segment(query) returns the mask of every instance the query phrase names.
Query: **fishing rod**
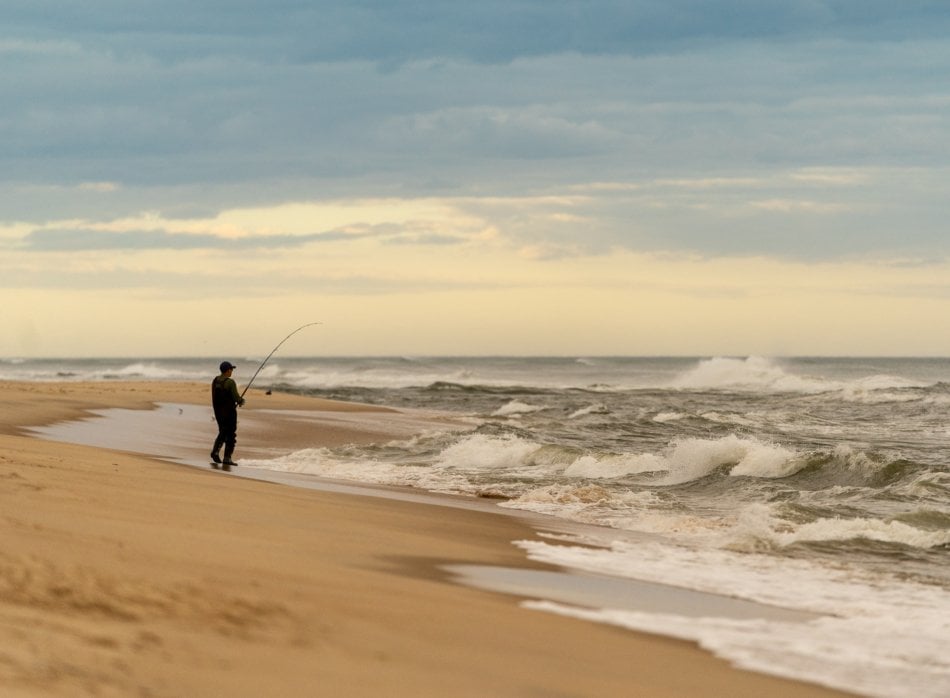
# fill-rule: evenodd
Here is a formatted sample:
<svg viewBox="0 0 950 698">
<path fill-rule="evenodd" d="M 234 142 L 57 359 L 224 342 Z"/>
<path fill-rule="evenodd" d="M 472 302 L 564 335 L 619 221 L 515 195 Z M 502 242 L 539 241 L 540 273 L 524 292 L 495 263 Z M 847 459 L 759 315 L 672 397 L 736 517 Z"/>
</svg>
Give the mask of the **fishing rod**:
<svg viewBox="0 0 950 698">
<path fill-rule="evenodd" d="M 301 326 L 296 329 L 279 342 L 261 363 L 245 387 L 241 394 L 242 398 L 264 366 L 267 362 L 281 346 L 284 343 L 293 336 L 293 335 L 307 327 L 323 324 L 320 322 L 312 322 Z"/>
</svg>

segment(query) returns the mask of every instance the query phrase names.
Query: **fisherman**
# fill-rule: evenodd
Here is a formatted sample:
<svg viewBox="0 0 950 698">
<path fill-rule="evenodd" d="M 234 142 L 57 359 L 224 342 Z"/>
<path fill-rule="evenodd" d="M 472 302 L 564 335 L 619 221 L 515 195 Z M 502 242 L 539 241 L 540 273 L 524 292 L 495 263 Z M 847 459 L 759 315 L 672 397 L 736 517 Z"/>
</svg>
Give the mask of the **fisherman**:
<svg viewBox="0 0 950 698">
<path fill-rule="evenodd" d="M 228 361 L 223 361 L 220 365 L 220 374 L 212 380 L 212 403 L 215 419 L 218 425 L 218 432 L 210 456 L 216 469 L 220 463 L 223 470 L 229 471 L 231 467 L 238 465 L 232 459 L 236 441 L 237 417 L 237 406 L 243 405 L 245 401 L 238 392 L 236 383 L 231 376 L 236 367 Z M 224 457 L 222 462 L 219 452 L 222 445 L 224 446 Z"/>
</svg>

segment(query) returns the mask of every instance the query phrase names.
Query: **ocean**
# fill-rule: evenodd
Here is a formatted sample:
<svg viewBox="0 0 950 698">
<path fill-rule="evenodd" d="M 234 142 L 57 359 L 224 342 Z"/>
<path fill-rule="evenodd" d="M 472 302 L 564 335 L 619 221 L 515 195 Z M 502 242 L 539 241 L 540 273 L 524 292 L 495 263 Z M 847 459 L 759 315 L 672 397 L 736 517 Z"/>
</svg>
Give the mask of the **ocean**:
<svg viewBox="0 0 950 698">
<path fill-rule="evenodd" d="M 470 427 L 461 431 L 433 431 L 407 440 L 373 445 L 307 449 L 269 460 L 241 461 L 244 467 L 474 496 L 503 508 L 529 511 L 586 526 L 537 541 L 515 541 L 528 557 L 578 571 L 590 579 L 629 579 L 798 611 L 800 616 L 687 613 L 677 608 L 568 602 L 542 597 L 524 603 L 528 607 L 691 640 L 740 667 L 881 697 L 949 696 L 950 687 L 950 358 L 630 358 L 616 357 L 538 358 L 480 357 L 284 358 L 276 355 L 258 376 L 254 387 L 405 408 L 453 413 Z M 211 380 L 219 359 L 0 360 L 0 380 Z M 262 357 L 225 357 L 241 365 L 235 376 L 240 387 L 256 369 Z"/>
</svg>

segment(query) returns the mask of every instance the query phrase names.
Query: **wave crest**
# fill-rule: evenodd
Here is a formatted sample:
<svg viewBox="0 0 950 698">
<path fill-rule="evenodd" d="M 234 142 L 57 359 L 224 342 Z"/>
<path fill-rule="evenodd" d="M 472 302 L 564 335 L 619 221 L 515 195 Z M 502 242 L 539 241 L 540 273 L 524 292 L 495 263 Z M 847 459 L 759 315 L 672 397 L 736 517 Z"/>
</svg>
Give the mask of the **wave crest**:
<svg viewBox="0 0 950 698">
<path fill-rule="evenodd" d="M 701 361 L 697 366 L 674 379 L 669 387 L 680 389 L 727 389 L 766 390 L 778 392 L 794 392 L 817 393 L 835 389 L 834 384 L 826 380 L 796 376 L 787 372 L 774 361 L 760 357 L 752 356 L 744 359 L 717 357 Z"/>
<path fill-rule="evenodd" d="M 900 545 L 922 549 L 930 549 L 950 544 L 950 532 L 943 530 L 924 530 L 900 521 L 861 517 L 851 518 L 822 518 L 796 525 L 777 515 L 771 505 L 753 505 L 744 509 L 734 530 L 729 533 L 730 541 L 722 547 L 740 551 L 758 550 L 764 547 L 782 548 L 797 544 L 840 542 L 861 540 Z"/>
<path fill-rule="evenodd" d="M 835 380 L 828 378 L 797 375 L 789 372 L 776 361 L 758 356 L 742 358 L 717 357 L 701 361 L 695 367 L 673 379 L 668 387 L 683 390 L 731 390 L 759 392 L 814 394 L 840 392 L 843 400 L 855 402 L 869 402 L 909 401 L 921 398 L 916 394 L 901 394 L 902 390 L 931 387 L 931 384 L 915 382 L 904 378 L 886 375 L 873 375 L 850 380 Z"/>
<path fill-rule="evenodd" d="M 645 473 L 666 473 L 653 484 L 674 485 L 700 479 L 730 465 L 728 475 L 768 478 L 788 477 L 807 465 L 807 459 L 797 452 L 777 445 L 762 442 L 753 438 L 740 438 L 736 434 L 716 439 L 687 438 L 675 440 L 665 452 L 658 454 L 590 454 L 579 457 L 564 471 L 567 476 L 592 478 L 612 478 Z"/>
</svg>

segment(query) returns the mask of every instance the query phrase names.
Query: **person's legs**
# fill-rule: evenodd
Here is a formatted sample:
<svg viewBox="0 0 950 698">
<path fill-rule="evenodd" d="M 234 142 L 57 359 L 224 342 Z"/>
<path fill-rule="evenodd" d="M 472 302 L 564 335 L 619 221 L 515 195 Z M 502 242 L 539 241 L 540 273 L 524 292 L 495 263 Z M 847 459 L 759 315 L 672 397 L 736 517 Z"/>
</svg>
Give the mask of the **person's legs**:
<svg viewBox="0 0 950 698">
<path fill-rule="evenodd" d="M 237 419 L 235 415 L 219 421 L 219 437 L 222 441 L 224 446 L 224 453 L 223 462 L 225 466 L 236 465 L 232 459 L 236 444 L 236 437 Z"/>
<path fill-rule="evenodd" d="M 225 443 L 225 436 L 221 432 L 219 424 L 219 431 L 212 448 L 210 456 L 214 464 L 221 464 L 221 459 L 219 454 L 221 446 Z"/>
<path fill-rule="evenodd" d="M 235 448 L 236 438 L 237 415 L 222 415 L 218 414 L 215 418 L 218 425 L 218 433 L 212 448 L 210 456 L 214 464 L 218 464 L 222 462 L 219 452 L 223 445 L 225 449 L 224 456 L 224 463 L 231 463 L 231 457 Z"/>
<path fill-rule="evenodd" d="M 236 444 L 236 428 L 228 434 L 224 443 L 224 463 L 229 464 L 233 464 L 232 457 Z"/>
</svg>

